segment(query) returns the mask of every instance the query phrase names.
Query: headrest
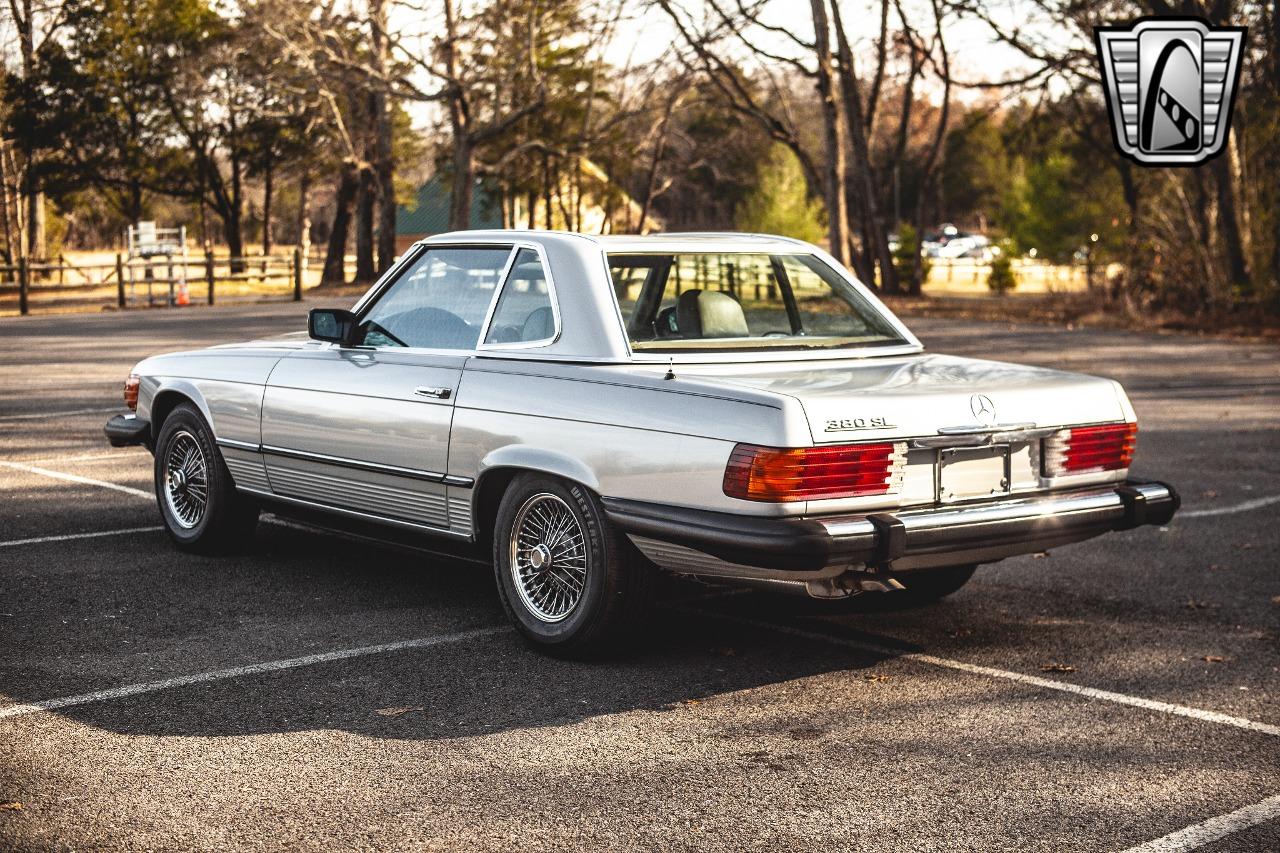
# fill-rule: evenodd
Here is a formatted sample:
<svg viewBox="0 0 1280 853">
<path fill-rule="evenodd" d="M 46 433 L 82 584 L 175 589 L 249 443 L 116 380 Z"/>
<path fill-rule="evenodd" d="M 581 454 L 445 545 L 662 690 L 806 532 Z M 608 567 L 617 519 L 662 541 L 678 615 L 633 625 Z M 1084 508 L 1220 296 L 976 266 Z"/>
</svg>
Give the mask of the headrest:
<svg viewBox="0 0 1280 853">
<path fill-rule="evenodd" d="M 537 309 L 530 313 L 523 324 L 519 340 L 525 342 L 530 342 L 548 339 L 554 336 L 555 332 L 554 316 L 551 307 L 545 306 Z"/>
<path fill-rule="evenodd" d="M 677 304 L 677 324 L 682 338 L 712 338 L 745 337 L 750 335 L 742 306 L 735 299 L 727 294 L 715 291 L 689 290 L 680 294 Z"/>
</svg>

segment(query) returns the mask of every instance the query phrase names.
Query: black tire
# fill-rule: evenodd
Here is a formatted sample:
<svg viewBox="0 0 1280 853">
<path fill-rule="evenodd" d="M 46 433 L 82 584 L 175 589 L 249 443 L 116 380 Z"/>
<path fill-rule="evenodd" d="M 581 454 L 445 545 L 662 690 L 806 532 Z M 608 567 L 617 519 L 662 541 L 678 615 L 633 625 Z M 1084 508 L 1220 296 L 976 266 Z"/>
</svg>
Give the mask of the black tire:
<svg viewBox="0 0 1280 853">
<path fill-rule="evenodd" d="M 561 657 L 595 657 L 617 649 L 643 622 L 651 603 L 656 571 L 608 521 L 596 496 L 582 485 L 544 475 L 526 474 L 515 477 L 502 498 L 495 521 L 493 558 L 495 579 L 504 610 L 526 641 L 539 650 Z M 545 564 L 545 571 L 532 569 L 532 551 L 522 547 L 538 540 L 538 534 L 531 534 L 532 514 L 546 507 L 555 513 L 565 508 L 579 526 L 583 548 L 579 551 L 558 550 Z M 566 611 L 553 620 L 539 614 L 535 600 L 539 591 L 555 587 L 564 595 L 558 602 Z M 585 564 L 585 578 L 575 599 L 569 585 L 550 576 L 570 577 L 571 571 L 553 572 L 563 555 L 564 564 Z M 512 540 L 518 519 L 526 535 L 516 561 L 522 564 L 528 582 L 522 583 L 512 569 Z M 544 611 L 554 611 L 558 608 L 544 603 Z"/>
<path fill-rule="evenodd" d="M 880 593 L 867 593 L 844 601 L 858 609 L 872 611 L 887 611 L 913 608 L 929 604 L 956 592 L 970 580 L 977 569 L 977 565 L 961 565 L 905 572 L 894 576 L 907 588 L 902 590 Z"/>
<path fill-rule="evenodd" d="M 211 431 L 194 404 L 184 403 L 174 408 L 161 426 L 155 445 L 154 483 L 157 502 L 169 537 L 181 549 L 201 553 L 223 553 L 242 548 L 252 535 L 258 521 L 259 507 L 255 502 L 238 493 Z M 181 466 L 186 492 L 176 486 L 170 490 L 171 455 L 191 459 L 189 477 Z M 197 483 L 203 486 L 205 501 L 203 509 L 191 510 L 199 494 L 195 487 Z M 202 481 L 195 472 L 203 470 Z"/>
</svg>

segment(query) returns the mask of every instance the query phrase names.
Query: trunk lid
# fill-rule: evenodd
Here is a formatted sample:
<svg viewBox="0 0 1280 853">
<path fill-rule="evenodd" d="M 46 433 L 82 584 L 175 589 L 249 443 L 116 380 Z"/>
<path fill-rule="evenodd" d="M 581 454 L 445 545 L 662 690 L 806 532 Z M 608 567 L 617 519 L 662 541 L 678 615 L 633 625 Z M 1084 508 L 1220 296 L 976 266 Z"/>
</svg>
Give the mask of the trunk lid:
<svg viewBox="0 0 1280 853">
<path fill-rule="evenodd" d="M 1049 369 L 943 355 L 925 354 L 861 360 L 683 367 L 683 374 L 793 397 L 801 403 L 815 444 L 928 436 L 950 429 L 998 427 L 1046 427 L 1126 420 L 1130 411 L 1117 385 L 1112 380 Z"/>
</svg>

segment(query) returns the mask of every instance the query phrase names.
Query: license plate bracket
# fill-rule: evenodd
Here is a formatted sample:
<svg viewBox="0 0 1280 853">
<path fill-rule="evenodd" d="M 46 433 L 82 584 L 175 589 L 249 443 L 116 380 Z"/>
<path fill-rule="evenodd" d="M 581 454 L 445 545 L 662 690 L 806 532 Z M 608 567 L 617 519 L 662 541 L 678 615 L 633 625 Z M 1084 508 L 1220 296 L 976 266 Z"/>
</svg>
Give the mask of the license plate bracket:
<svg viewBox="0 0 1280 853">
<path fill-rule="evenodd" d="M 938 502 L 947 503 L 974 499 L 995 497 L 1009 494 L 1011 484 L 1010 445 L 990 445 L 992 446 L 941 449 L 938 455 L 936 485 L 936 494 Z"/>
</svg>

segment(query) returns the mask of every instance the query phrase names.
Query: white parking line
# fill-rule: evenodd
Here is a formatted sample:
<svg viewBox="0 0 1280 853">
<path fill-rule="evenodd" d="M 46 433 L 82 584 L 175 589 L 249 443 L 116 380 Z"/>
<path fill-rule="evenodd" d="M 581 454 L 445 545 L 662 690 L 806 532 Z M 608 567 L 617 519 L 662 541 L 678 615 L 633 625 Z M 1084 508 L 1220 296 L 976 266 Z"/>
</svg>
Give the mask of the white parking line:
<svg viewBox="0 0 1280 853">
<path fill-rule="evenodd" d="M 154 495 L 146 491 L 105 481 L 80 476 L 37 466 L 31 466 L 18 463 L 0 460 L 0 466 L 28 473 L 40 475 L 60 480 L 109 489 L 149 500 L 154 499 Z"/>
<path fill-rule="evenodd" d="M 0 415 L 0 421 L 26 420 L 99 413 L 107 413 L 120 411 L 116 408 L 89 408 L 87 409 L 68 410 L 53 412 L 16 414 L 10 415 Z"/>
<path fill-rule="evenodd" d="M 141 448 L 117 448 L 107 451 L 54 457 L 44 456 L 29 457 L 13 460 L 25 464 L 40 463 L 47 462 L 66 463 L 70 462 L 129 459 L 131 455 L 141 455 L 146 452 Z"/>
<path fill-rule="evenodd" d="M 1225 815 L 1218 816 L 1138 846 L 1130 848 L 1123 853 L 1176 853 L 1193 850 L 1237 832 L 1280 817 L 1280 794 Z"/>
<path fill-rule="evenodd" d="M 508 626 L 494 626 L 429 637 L 404 640 L 377 645 L 345 649 L 293 658 L 269 661 L 150 682 L 137 683 L 89 693 L 45 700 L 32 703 L 0 707 L 0 719 L 22 716 L 46 711 L 116 699 L 191 685 L 257 674 L 280 671 L 334 661 L 410 649 L 426 648 L 511 632 Z"/>
<path fill-rule="evenodd" d="M 1175 515 L 1174 519 L 1178 520 L 1223 515 L 1249 511 L 1280 503 L 1280 495 L 1259 498 L 1228 506 L 1182 511 Z"/>
<path fill-rule="evenodd" d="M 673 609 L 806 639 L 849 647 L 890 657 L 1006 680 L 1162 713 L 1186 717 L 1205 722 L 1231 726 L 1273 736 L 1280 736 L 1280 726 L 1233 716 L 1214 711 L 1179 705 L 1034 676 L 920 653 L 905 652 L 891 647 L 775 624 L 770 622 L 691 608 L 678 608 Z"/>
<path fill-rule="evenodd" d="M 47 536 L 5 541 L 0 541 L 0 547 L 11 547 L 74 540 L 113 536 L 135 533 L 146 533 L 164 530 L 163 526 L 148 526 L 111 530 Z"/>
</svg>

